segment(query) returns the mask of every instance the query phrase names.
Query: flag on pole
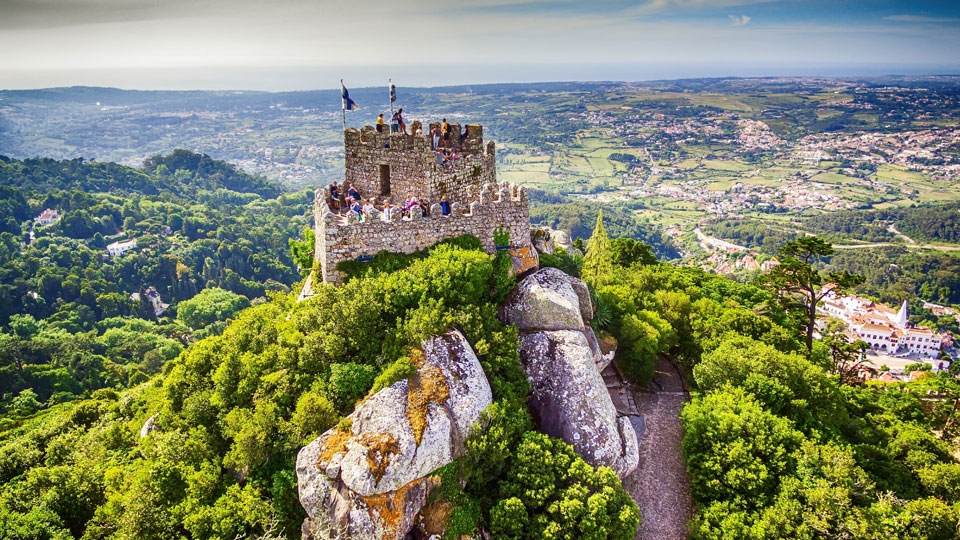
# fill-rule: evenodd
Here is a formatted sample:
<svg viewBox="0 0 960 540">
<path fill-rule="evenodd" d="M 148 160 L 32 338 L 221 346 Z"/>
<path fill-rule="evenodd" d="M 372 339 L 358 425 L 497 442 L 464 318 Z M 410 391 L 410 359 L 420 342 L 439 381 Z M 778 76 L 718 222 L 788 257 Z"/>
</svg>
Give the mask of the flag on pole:
<svg viewBox="0 0 960 540">
<path fill-rule="evenodd" d="M 396 102 L 396 88 L 394 84 L 393 85 L 392 80 L 389 83 L 389 88 L 390 102 L 392 103 Z"/>
<path fill-rule="evenodd" d="M 356 110 L 360 108 L 349 96 L 348 91 L 343 84 L 343 82 L 341 79 L 341 86 L 342 108 L 345 111 L 352 110 Z"/>
</svg>

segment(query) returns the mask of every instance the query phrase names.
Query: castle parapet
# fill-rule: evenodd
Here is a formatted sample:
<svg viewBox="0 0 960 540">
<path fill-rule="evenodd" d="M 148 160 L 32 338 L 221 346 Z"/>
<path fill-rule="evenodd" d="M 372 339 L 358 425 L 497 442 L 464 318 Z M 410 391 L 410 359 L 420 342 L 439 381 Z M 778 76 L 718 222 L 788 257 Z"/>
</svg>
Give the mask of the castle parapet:
<svg viewBox="0 0 960 540">
<path fill-rule="evenodd" d="M 480 239 L 487 253 L 495 253 L 494 231 L 500 227 L 510 232 L 510 248 L 530 248 L 529 212 L 526 188 L 507 184 L 486 184 L 480 192 L 480 200 L 473 201 L 466 207 L 458 202 L 451 204 L 449 215 L 442 215 L 440 204 L 432 204 L 426 217 L 416 208 L 406 218 L 400 218 L 398 209 L 358 221 L 356 212 L 340 215 L 330 212 L 326 202 L 318 198 L 316 215 L 324 218 L 316 220 L 317 248 L 314 256 L 319 264 L 320 279 L 325 283 L 341 284 L 343 276 L 336 268 L 340 262 L 371 257 L 383 251 L 409 253 L 428 247 L 444 239 L 470 234 Z"/>
<path fill-rule="evenodd" d="M 463 200 L 466 187 L 496 182 L 495 147 L 491 141 L 484 147 L 480 125 L 468 125 L 462 139 L 459 135 L 460 127 L 456 124 L 451 124 L 450 146 L 460 158 L 443 164 L 443 160 L 434 149 L 431 135 L 420 132 L 405 135 L 401 133 L 379 132 L 372 126 L 366 126 L 358 130 L 351 128 L 345 131 L 345 188 L 352 182 L 364 198 L 385 197 L 398 202 L 409 195 L 428 200 L 440 200 L 441 196 L 453 200 Z M 440 126 L 435 122 L 432 127 Z"/>
</svg>

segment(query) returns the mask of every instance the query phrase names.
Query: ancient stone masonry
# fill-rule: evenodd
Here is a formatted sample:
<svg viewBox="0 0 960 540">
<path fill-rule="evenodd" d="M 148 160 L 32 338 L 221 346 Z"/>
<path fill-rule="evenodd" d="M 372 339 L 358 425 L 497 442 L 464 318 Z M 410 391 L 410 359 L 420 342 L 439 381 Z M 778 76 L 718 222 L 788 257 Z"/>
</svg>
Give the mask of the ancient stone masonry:
<svg viewBox="0 0 960 540">
<path fill-rule="evenodd" d="M 430 135 L 419 133 L 419 124 L 415 121 L 412 126 L 415 134 L 379 133 L 370 125 L 358 130 L 350 128 L 345 131 L 345 185 L 353 184 L 364 197 L 391 197 L 398 202 L 411 195 L 423 200 L 438 201 L 443 195 L 452 201 L 465 201 L 465 186 L 476 186 L 496 182 L 494 143 L 490 142 L 484 149 L 482 137 L 482 126 L 468 124 L 463 140 L 459 134 L 461 130 L 459 124 L 449 124 L 451 136 L 447 147 L 460 155 L 462 159 L 446 165 L 440 165 Z"/>
<path fill-rule="evenodd" d="M 337 263 L 375 255 L 382 251 L 409 253 L 432 245 L 441 240 L 468 234 L 478 237 L 488 253 L 495 253 L 494 231 L 499 227 L 509 231 L 511 251 L 530 247 L 529 211 L 526 188 L 506 184 L 491 185 L 487 184 L 474 195 L 468 188 L 468 204 L 452 203 L 450 215 L 442 215 L 438 204 L 434 204 L 428 217 L 422 217 L 420 212 L 414 210 L 408 218 L 401 218 L 399 208 L 378 216 L 369 217 L 363 222 L 359 222 L 356 213 L 334 214 L 321 198 L 317 198 L 316 219 L 316 255 L 319 259 L 319 273 L 324 283 L 341 284 L 343 275 L 336 270 Z"/>
<path fill-rule="evenodd" d="M 376 212 L 362 220 L 353 212 L 334 212 L 328 186 L 316 190 L 314 206 L 316 280 L 337 285 L 342 283 L 343 275 L 337 269 L 338 263 L 371 257 L 383 251 L 409 253 L 428 247 L 442 240 L 468 234 L 478 237 L 488 253 L 496 252 L 495 232 L 499 227 L 509 232 L 509 246 L 517 274 L 538 266 L 530 238 L 529 207 L 525 188 L 496 182 L 494 142 L 484 145 L 481 125 L 467 125 L 463 135 L 458 124 L 450 124 L 450 137 L 445 146 L 457 152 L 461 159 L 440 166 L 429 131 L 440 124 L 433 123 L 424 135 L 419 122 L 412 122 L 410 135 L 394 133 L 379 133 L 371 126 L 345 130 L 346 175 L 341 194 L 352 183 L 364 199 L 372 199 L 380 209 L 387 201 L 398 206 L 410 195 L 430 204 L 426 218 L 417 208 L 402 218 L 399 208 Z M 449 205 L 449 214 L 444 215 L 439 203 L 445 197 Z"/>
</svg>

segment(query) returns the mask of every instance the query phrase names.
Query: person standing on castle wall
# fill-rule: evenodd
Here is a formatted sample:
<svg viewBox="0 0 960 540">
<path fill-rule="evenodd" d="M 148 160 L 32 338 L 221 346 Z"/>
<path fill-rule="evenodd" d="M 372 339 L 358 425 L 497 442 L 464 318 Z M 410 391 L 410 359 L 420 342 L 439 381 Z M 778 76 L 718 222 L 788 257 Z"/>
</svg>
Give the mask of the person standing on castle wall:
<svg viewBox="0 0 960 540">
<path fill-rule="evenodd" d="M 406 125 L 403 119 L 402 113 L 403 109 L 402 108 L 398 109 L 397 114 L 399 125 L 400 131 L 405 135 L 407 135 Z"/>
<path fill-rule="evenodd" d="M 332 202 L 334 205 L 336 210 L 339 210 L 341 206 L 340 189 L 335 180 L 329 187 L 329 190 Z"/>
<path fill-rule="evenodd" d="M 357 212 L 360 221 L 363 221 L 363 216 L 362 209 L 359 202 L 359 199 L 354 199 L 350 207 L 350 211 Z"/>
<path fill-rule="evenodd" d="M 394 111 L 391 121 L 391 129 L 393 133 L 399 132 L 399 124 L 400 126 L 399 113 Z"/>
<path fill-rule="evenodd" d="M 432 148 L 435 152 L 438 148 L 440 139 L 440 131 L 439 127 L 435 126 L 430 130 L 432 141 Z"/>
<path fill-rule="evenodd" d="M 448 202 L 447 201 L 446 196 L 442 196 L 439 205 L 440 203 L 441 211 L 442 209 L 442 214 L 446 216 L 450 214 L 450 207 Z"/>
<path fill-rule="evenodd" d="M 369 198 L 365 203 L 362 207 L 363 214 L 365 217 L 371 215 L 375 211 L 375 207 Z"/>
<path fill-rule="evenodd" d="M 449 146 L 450 133 L 450 129 L 446 119 L 443 117 L 442 124 L 442 129 L 444 142 L 444 146 L 447 147 Z"/>
<path fill-rule="evenodd" d="M 385 124 L 384 120 L 383 113 L 380 113 L 376 122 L 376 129 L 378 133 L 383 133 L 383 129 Z"/>
</svg>

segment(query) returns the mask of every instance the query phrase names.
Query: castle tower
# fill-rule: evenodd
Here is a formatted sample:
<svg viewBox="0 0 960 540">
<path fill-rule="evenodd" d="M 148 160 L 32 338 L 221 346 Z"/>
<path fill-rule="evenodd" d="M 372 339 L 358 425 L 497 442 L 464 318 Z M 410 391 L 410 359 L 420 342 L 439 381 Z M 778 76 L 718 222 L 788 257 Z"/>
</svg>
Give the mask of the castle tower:
<svg viewBox="0 0 960 540">
<path fill-rule="evenodd" d="M 465 200 L 467 186 L 479 187 L 487 183 L 496 184 L 495 147 L 492 142 L 484 147 L 481 126 L 476 124 L 467 125 L 463 133 L 459 124 L 450 123 L 447 148 L 456 152 L 462 159 L 441 167 L 429 133 L 438 123 L 431 123 L 425 134 L 419 122 L 413 122 L 410 127 L 411 134 L 393 133 L 378 133 L 374 127 L 366 126 L 359 130 L 348 128 L 344 134 L 345 166 L 345 185 L 353 184 L 363 197 L 400 202 L 410 195 L 422 200 L 437 201 L 444 196 L 451 200 Z"/>
<path fill-rule="evenodd" d="M 364 262 L 380 252 L 410 253 L 430 246 L 442 240 L 469 234 L 478 238 L 488 254 L 507 249 L 514 260 L 514 273 L 521 274 L 538 267 L 538 259 L 530 239 L 529 209 L 526 188 L 496 183 L 495 146 L 493 142 L 483 143 L 481 125 L 470 124 L 462 134 L 460 125 L 451 123 L 448 147 L 461 157 L 456 161 L 441 166 L 428 132 L 439 123 L 432 123 L 425 135 L 418 121 L 410 125 L 411 134 L 379 133 L 372 126 L 345 130 L 345 179 L 342 194 L 351 182 L 364 199 L 373 199 L 378 210 L 361 221 L 355 212 L 334 212 L 328 186 L 316 189 L 314 205 L 315 271 L 309 281 L 340 284 L 344 276 L 337 266 L 344 261 Z M 413 210 L 405 217 L 396 207 L 383 212 L 384 203 L 399 204 L 411 195 L 428 204 L 428 216 Z M 496 245 L 497 230 L 509 232 L 509 245 Z M 445 197 L 450 211 L 444 215 L 439 202 Z"/>
</svg>

